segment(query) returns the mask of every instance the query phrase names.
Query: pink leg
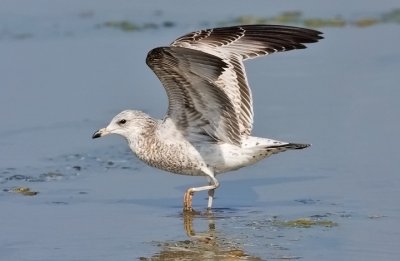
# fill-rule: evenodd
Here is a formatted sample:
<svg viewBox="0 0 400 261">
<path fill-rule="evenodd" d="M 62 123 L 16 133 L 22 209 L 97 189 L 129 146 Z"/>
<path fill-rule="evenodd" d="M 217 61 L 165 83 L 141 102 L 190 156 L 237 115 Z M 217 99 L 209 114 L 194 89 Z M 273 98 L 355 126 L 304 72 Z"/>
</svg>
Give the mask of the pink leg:
<svg viewBox="0 0 400 261">
<path fill-rule="evenodd" d="M 194 192 L 193 190 L 192 192 L 192 188 L 189 188 L 185 193 L 184 195 L 183 204 L 184 205 L 183 210 L 186 211 L 192 212 L 193 211 L 192 204 L 192 200 Z"/>
<path fill-rule="evenodd" d="M 209 185 L 200 187 L 190 188 L 185 192 L 183 202 L 183 210 L 186 211 L 193 211 L 192 205 L 192 201 L 194 192 L 205 191 L 203 190 L 208 190 L 208 197 L 209 195 L 208 202 L 208 209 L 211 209 L 213 199 L 214 191 L 218 186 L 219 188 L 219 184 L 218 180 L 213 177 L 210 176 L 210 181 Z"/>
</svg>

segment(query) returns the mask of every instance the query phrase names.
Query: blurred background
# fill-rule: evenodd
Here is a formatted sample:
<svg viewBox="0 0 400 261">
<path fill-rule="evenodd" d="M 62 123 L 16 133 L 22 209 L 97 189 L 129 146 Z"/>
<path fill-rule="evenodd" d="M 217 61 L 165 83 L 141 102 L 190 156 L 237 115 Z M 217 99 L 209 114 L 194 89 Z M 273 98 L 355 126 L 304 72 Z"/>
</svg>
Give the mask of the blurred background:
<svg viewBox="0 0 400 261">
<path fill-rule="evenodd" d="M 0 0 L 0 210 L 0 260 L 174 260 L 178 259 L 235 260 L 303 259 L 308 260 L 395 260 L 399 255 L 400 219 L 399 133 L 400 29 L 400 3 L 394 0 L 372 1 L 264 1 L 222 1 L 40 0 Z M 181 216 L 181 198 L 185 188 L 206 183 L 204 178 L 173 175 L 146 166 L 133 156 L 124 140 L 117 136 L 91 140 L 92 133 L 107 124 L 115 114 L 125 109 L 138 109 L 162 119 L 167 107 L 167 99 L 161 84 L 145 63 L 147 52 L 155 47 L 167 45 L 179 36 L 203 28 L 254 23 L 261 24 L 282 24 L 313 28 L 323 32 L 325 38 L 303 50 L 295 50 L 245 62 L 254 97 L 255 135 L 296 142 L 313 143 L 308 150 L 278 154 L 256 165 L 220 176 L 221 187 L 216 191 L 215 214 L 190 217 Z M 206 203 L 205 194 L 195 196 L 195 208 L 202 210 Z"/>
</svg>

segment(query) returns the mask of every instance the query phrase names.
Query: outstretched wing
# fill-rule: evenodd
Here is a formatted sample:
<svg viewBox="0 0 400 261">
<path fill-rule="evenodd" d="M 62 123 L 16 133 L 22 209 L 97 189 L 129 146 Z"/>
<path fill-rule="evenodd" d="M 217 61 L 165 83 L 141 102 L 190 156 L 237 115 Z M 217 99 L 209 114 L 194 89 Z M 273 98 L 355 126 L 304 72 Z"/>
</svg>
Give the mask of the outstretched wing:
<svg viewBox="0 0 400 261">
<path fill-rule="evenodd" d="M 149 52 L 146 61 L 149 66 L 155 73 L 163 84 L 165 88 L 169 99 L 168 116 L 174 121 L 176 125 L 186 136 L 191 137 L 195 134 L 206 134 L 214 139 L 239 145 L 243 136 L 249 135 L 252 129 L 253 115 L 252 97 L 243 64 L 243 60 L 280 51 L 305 48 L 304 44 L 315 42 L 322 38 L 319 31 L 289 26 L 265 25 L 246 25 L 202 30 L 188 34 L 177 39 L 168 47 L 156 48 Z"/>
<path fill-rule="evenodd" d="M 239 145 L 241 140 L 239 129 L 238 119 L 232 102 L 223 90 L 214 84 L 228 66 L 221 58 L 196 50 L 179 47 L 160 47 L 150 51 L 147 57 L 146 62 L 155 73 L 163 84 L 168 96 L 169 104 L 167 116 L 171 118 L 183 134 L 190 138 L 196 136 L 196 134 L 205 134 L 217 140 Z"/>
<path fill-rule="evenodd" d="M 314 30 L 290 26 L 272 25 L 245 25 L 241 26 L 236 26 L 219 28 L 202 30 L 190 33 L 179 38 L 170 45 L 197 50 L 219 57 L 226 64 L 226 68 L 222 72 L 214 84 L 225 92 L 228 97 L 232 102 L 235 112 L 238 116 L 239 131 L 241 135 L 249 135 L 252 129 L 253 121 L 253 113 L 252 96 L 247 79 L 243 63 L 244 60 L 253 58 L 271 53 L 306 48 L 304 44 L 316 42 L 322 38 L 320 32 Z"/>
</svg>

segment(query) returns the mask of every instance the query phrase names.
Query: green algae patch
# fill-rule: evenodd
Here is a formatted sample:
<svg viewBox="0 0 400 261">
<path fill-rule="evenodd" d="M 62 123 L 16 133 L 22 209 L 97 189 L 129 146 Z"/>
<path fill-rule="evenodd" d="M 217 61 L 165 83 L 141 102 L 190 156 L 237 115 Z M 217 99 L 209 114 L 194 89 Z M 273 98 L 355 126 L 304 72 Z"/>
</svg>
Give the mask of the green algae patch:
<svg viewBox="0 0 400 261">
<path fill-rule="evenodd" d="M 317 226 L 324 227 L 334 227 L 338 225 L 337 223 L 329 220 L 314 220 L 310 218 L 301 218 L 292 220 L 285 221 L 281 221 L 277 220 L 272 223 L 277 226 L 281 227 L 294 228 L 309 228 Z"/>
<path fill-rule="evenodd" d="M 303 24 L 305 26 L 317 28 L 315 27 L 342 27 L 346 26 L 347 22 L 344 19 L 340 18 L 323 19 L 319 18 L 311 18 L 307 19 L 304 19 Z"/>
<path fill-rule="evenodd" d="M 347 18 L 340 14 L 337 14 L 331 17 L 311 17 L 304 15 L 300 10 L 291 10 L 282 12 L 272 16 L 242 15 L 230 18 L 225 20 L 215 22 L 217 26 L 229 26 L 241 24 L 277 24 L 309 27 L 314 28 L 326 28 L 330 27 L 335 28 L 353 27 L 360 28 L 364 28 L 374 26 L 380 24 L 385 24 L 389 23 L 396 24 L 400 24 L 400 7 L 386 12 L 365 17 L 353 18 Z M 137 23 L 127 20 L 116 20 L 114 21 L 107 21 L 97 25 L 98 28 L 107 28 L 116 29 L 127 33 L 140 31 L 166 28 L 170 28 L 178 26 L 177 22 L 168 20 L 163 22 L 151 22 Z M 208 22 L 204 22 L 204 24 L 208 24 Z M 20 37 L 24 38 L 25 36 Z"/>
<path fill-rule="evenodd" d="M 140 30 L 140 26 L 128 21 L 109 21 L 102 24 L 102 27 L 106 27 L 118 29 L 122 30 L 127 32 Z"/>
<path fill-rule="evenodd" d="M 383 14 L 382 14 L 381 18 L 382 22 L 389 23 L 400 23 L 400 8 L 397 8 Z"/>
<path fill-rule="evenodd" d="M 40 192 L 35 191 L 31 191 L 30 188 L 26 187 L 17 187 L 13 188 L 9 191 L 13 192 L 26 196 L 34 196 L 38 194 Z"/>
<path fill-rule="evenodd" d="M 367 27 L 375 25 L 379 23 L 379 20 L 374 18 L 362 18 L 364 19 L 360 19 L 353 22 L 356 27 Z"/>
<path fill-rule="evenodd" d="M 274 16 L 262 16 L 246 15 L 238 16 L 228 20 L 219 22 L 218 25 L 222 26 L 226 26 L 240 24 L 278 24 L 302 26 L 316 28 L 327 28 L 325 27 L 341 28 L 351 26 L 361 28 L 373 26 L 378 24 L 387 23 L 400 24 L 400 8 L 396 8 L 384 13 L 366 17 L 354 18 L 344 18 L 340 13 L 332 17 L 306 17 L 301 11 L 295 10 L 282 12 Z"/>
<path fill-rule="evenodd" d="M 152 29 L 167 28 L 171 28 L 176 26 L 175 22 L 171 21 L 165 21 L 159 24 L 151 22 L 144 23 L 140 24 L 134 23 L 126 20 L 123 20 L 119 21 L 108 21 L 98 25 L 99 28 L 109 28 L 116 29 L 120 30 L 124 32 L 134 32 Z"/>
</svg>

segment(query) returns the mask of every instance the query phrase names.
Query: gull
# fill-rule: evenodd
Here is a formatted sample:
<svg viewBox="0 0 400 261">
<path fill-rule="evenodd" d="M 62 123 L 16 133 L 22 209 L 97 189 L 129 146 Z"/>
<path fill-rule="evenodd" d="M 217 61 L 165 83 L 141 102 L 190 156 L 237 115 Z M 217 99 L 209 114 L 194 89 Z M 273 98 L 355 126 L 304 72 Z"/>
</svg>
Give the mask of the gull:
<svg viewBox="0 0 400 261">
<path fill-rule="evenodd" d="M 97 138 L 110 134 L 118 134 L 124 137 L 135 155 L 150 166 L 176 174 L 199 176 L 205 176 L 208 181 L 207 185 L 186 189 L 183 200 L 183 211 L 192 211 L 192 197 L 195 192 L 208 190 L 208 210 L 212 207 L 215 189 L 220 187 L 216 175 L 251 165 L 274 154 L 288 150 L 304 149 L 311 145 L 306 144 L 287 142 L 266 138 L 251 136 L 254 118 L 252 94 L 247 78 L 243 61 L 272 53 L 306 48 L 304 44 L 316 42 L 321 39 L 321 32 L 304 28 L 279 25 L 241 25 L 200 30 L 187 34 L 177 39 L 168 46 L 155 48 L 148 53 L 146 62 L 162 83 L 168 96 L 168 109 L 164 119 L 154 119 L 144 112 L 136 110 L 125 110 L 116 115 L 107 126 L 95 132 L 91 138 Z"/>
</svg>

